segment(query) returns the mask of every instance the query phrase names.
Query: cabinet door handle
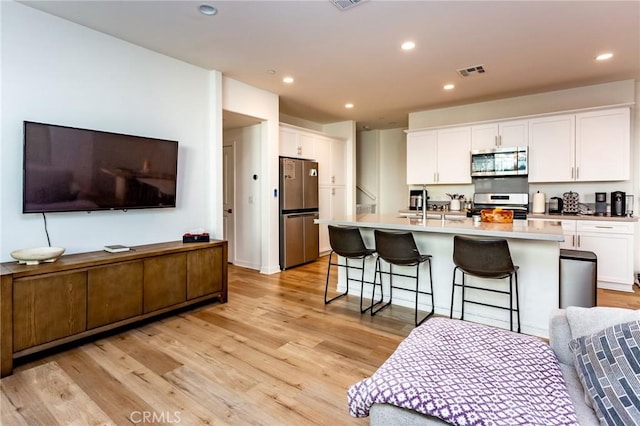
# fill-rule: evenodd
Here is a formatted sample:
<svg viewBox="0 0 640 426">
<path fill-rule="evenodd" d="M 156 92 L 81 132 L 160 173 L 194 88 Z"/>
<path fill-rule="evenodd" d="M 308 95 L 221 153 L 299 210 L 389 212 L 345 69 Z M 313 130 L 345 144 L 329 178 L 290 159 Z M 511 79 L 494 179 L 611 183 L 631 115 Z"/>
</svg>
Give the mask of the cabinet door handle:
<svg viewBox="0 0 640 426">
<path fill-rule="evenodd" d="M 494 137 L 494 145 L 497 147 L 501 146 L 500 145 L 499 140 L 499 136 L 497 135 L 495 136 Z"/>
<path fill-rule="evenodd" d="M 335 195 L 335 188 L 332 188 L 332 190 L 331 194 L 334 195 Z"/>
<path fill-rule="evenodd" d="M 571 170 L 571 180 L 575 179 L 574 178 L 574 167 L 572 167 Z"/>
<path fill-rule="evenodd" d="M 613 226 L 606 226 L 600 225 L 596 225 L 595 228 L 608 229 L 613 229 Z"/>
<path fill-rule="evenodd" d="M 578 242 L 577 247 L 579 248 L 581 244 L 580 237 L 580 235 L 578 235 L 577 238 Z"/>
<path fill-rule="evenodd" d="M 331 183 L 335 183 L 335 176 L 331 176 Z"/>
<path fill-rule="evenodd" d="M 579 178 L 579 167 L 576 167 L 576 180 L 580 179 Z"/>
<path fill-rule="evenodd" d="M 576 247 L 575 243 L 576 241 L 575 242 L 576 236 L 574 235 L 572 235 L 572 247 Z"/>
</svg>

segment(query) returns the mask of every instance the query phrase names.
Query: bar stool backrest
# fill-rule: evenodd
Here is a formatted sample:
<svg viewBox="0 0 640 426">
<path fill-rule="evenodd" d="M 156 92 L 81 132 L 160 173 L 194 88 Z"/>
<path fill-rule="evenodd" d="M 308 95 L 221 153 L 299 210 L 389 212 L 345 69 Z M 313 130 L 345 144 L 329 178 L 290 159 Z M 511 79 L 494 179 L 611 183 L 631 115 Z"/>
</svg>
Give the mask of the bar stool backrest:
<svg viewBox="0 0 640 426">
<path fill-rule="evenodd" d="M 372 253 L 373 251 L 366 248 L 359 229 L 355 227 L 337 226 L 330 225 L 328 226 L 330 245 L 332 250 L 340 256 L 350 258 L 360 258 Z"/>
<path fill-rule="evenodd" d="M 411 232 L 394 232 L 375 230 L 374 234 L 377 252 L 379 257 L 389 263 L 399 265 L 414 265 L 420 262 L 421 256 L 416 246 L 415 241 Z"/>
<path fill-rule="evenodd" d="M 471 238 L 459 236 L 454 236 L 454 244 L 453 261 L 455 265 L 467 273 L 480 277 L 489 278 L 503 278 L 513 273 L 516 269 L 513 263 L 507 241 L 504 239 L 487 239 Z"/>
</svg>

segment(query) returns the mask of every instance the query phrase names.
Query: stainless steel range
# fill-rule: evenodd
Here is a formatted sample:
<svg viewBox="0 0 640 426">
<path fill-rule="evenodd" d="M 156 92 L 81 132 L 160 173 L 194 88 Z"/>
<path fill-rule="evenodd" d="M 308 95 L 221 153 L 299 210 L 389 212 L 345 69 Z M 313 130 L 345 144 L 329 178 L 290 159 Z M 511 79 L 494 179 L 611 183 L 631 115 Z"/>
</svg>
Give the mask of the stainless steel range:
<svg viewBox="0 0 640 426">
<path fill-rule="evenodd" d="M 514 219 L 526 219 L 528 210 L 529 200 L 529 193 L 475 193 L 473 197 L 474 207 L 470 212 L 467 212 L 467 216 L 478 215 L 482 209 L 488 209 L 501 208 L 505 210 L 514 210 Z"/>
</svg>

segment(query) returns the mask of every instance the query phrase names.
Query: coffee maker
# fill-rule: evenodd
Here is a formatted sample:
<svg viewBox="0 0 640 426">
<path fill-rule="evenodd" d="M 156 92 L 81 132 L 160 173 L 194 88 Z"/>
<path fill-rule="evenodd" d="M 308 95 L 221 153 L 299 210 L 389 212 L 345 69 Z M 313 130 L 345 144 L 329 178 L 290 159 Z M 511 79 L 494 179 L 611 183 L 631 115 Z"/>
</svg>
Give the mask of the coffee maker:
<svg viewBox="0 0 640 426">
<path fill-rule="evenodd" d="M 626 196 L 625 192 L 621 191 L 615 191 L 611 193 L 611 216 L 624 216 L 626 212 Z"/>
<path fill-rule="evenodd" d="M 423 210 L 423 206 L 426 205 L 426 200 L 423 200 L 423 194 L 423 190 L 410 190 L 410 195 L 409 210 L 416 210 L 420 211 Z M 424 192 L 426 195 L 427 191 Z"/>
<path fill-rule="evenodd" d="M 595 213 L 598 216 L 604 216 L 606 213 L 606 192 L 596 192 L 595 195 L 596 206 Z"/>
</svg>

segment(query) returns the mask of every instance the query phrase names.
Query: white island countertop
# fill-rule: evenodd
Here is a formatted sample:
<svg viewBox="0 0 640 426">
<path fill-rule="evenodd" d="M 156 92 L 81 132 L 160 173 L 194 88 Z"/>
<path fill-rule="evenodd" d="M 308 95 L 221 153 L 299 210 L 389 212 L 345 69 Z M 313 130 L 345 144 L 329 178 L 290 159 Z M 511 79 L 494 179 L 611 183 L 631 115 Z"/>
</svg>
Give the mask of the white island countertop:
<svg viewBox="0 0 640 426">
<path fill-rule="evenodd" d="M 475 222 L 470 218 L 459 215 L 444 215 L 444 219 L 427 219 L 423 221 L 421 217 L 409 217 L 401 215 L 385 215 L 368 213 L 370 214 L 361 214 L 334 220 L 324 219 L 317 219 L 315 223 L 331 225 L 352 226 L 363 228 L 368 228 L 418 232 L 425 232 L 445 234 L 457 234 L 516 239 L 554 241 L 559 242 L 564 240 L 562 228 L 560 221 L 515 220 L 511 223 L 497 223 Z"/>
</svg>

